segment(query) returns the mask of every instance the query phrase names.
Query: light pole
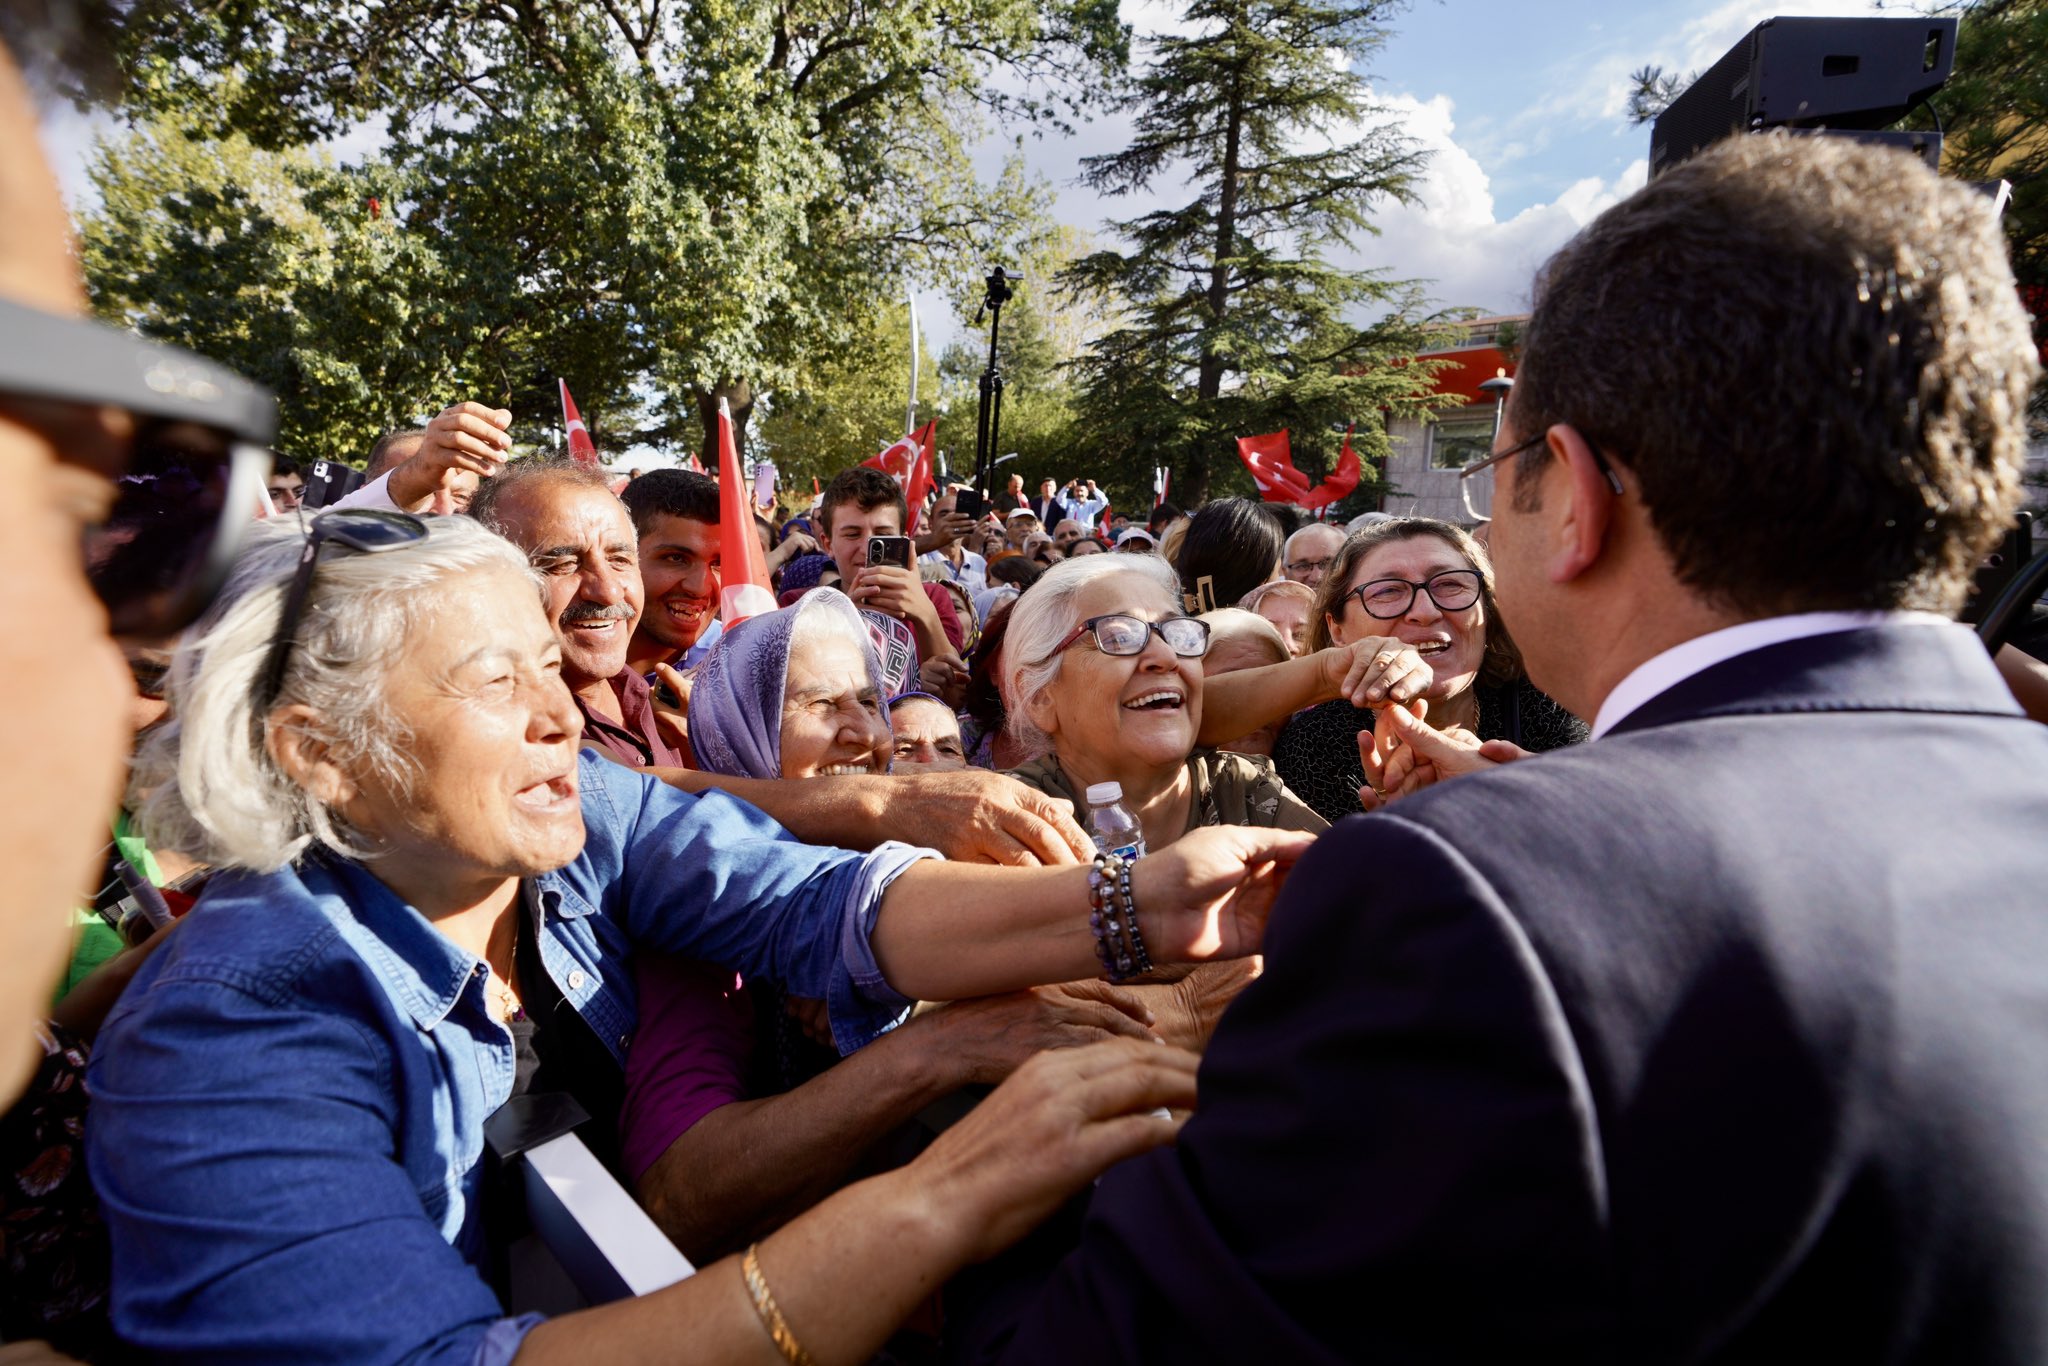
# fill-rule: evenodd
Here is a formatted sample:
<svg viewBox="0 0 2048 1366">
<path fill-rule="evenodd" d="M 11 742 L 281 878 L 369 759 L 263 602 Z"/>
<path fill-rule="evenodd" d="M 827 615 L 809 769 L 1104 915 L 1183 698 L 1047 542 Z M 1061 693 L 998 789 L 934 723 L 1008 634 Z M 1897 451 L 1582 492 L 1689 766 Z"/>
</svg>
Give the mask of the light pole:
<svg viewBox="0 0 2048 1366">
<path fill-rule="evenodd" d="M 1495 410 L 1491 438 L 1497 440 L 1504 417 L 1504 404 L 1514 382 L 1503 370 L 1498 370 L 1496 376 L 1480 383 L 1478 387 L 1482 393 L 1490 394 L 1495 400 Z M 1461 477 L 1459 487 L 1462 505 L 1467 515 L 1477 522 L 1484 523 L 1491 520 L 1490 516 L 1480 514 L 1474 507 L 1471 500 L 1469 482 Z"/>
</svg>

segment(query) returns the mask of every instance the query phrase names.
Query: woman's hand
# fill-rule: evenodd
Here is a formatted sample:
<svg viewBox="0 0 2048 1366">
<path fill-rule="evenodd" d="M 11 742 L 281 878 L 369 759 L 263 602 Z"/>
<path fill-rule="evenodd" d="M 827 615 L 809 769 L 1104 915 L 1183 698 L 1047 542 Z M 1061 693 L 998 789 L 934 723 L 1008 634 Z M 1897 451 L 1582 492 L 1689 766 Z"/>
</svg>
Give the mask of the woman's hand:
<svg viewBox="0 0 2048 1366">
<path fill-rule="evenodd" d="M 1375 707 L 1391 702 L 1406 703 L 1422 696 L 1433 680 L 1433 673 L 1415 648 L 1391 636 L 1367 636 L 1344 646 L 1329 647 L 1313 656 L 1322 667 L 1324 687 L 1330 697 L 1342 697 L 1356 707 Z"/>
<path fill-rule="evenodd" d="M 994 1084 L 1006 1079 L 1033 1056 L 1049 1049 L 1079 1047 L 1118 1037 L 1156 1044 L 1152 1013 L 1132 991 L 1098 981 L 1086 980 L 924 1007 L 902 1033 L 923 1032 L 939 1053 L 938 1061 L 962 1084 Z"/>
<path fill-rule="evenodd" d="M 1314 837 L 1305 833 L 1234 826 L 1211 826 L 1188 833 L 1168 847 L 1143 857 L 1131 868 L 1132 889 L 1140 917 L 1140 927 L 1153 961 L 1163 963 L 1242 957 L 1259 951 L 1266 919 L 1291 866 L 1310 846 Z"/>
<path fill-rule="evenodd" d="M 854 796 L 875 803 L 874 820 L 882 836 L 936 847 L 950 861 L 1028 866 L 1077 864 L 1093 857 L 1094 843 L 1075 821 L 1072 803 L 1042 793 L 1004 775 L 971 769 L 957 772 L 894 776 L 865 783 Z"/>
<path fill-rule="evenodd" d="M 1163 1116 L 1161 1110 L 1186 1111 L 1195 1103 L 1197 1057 L 1159 1044 L 1120 1039 L 1034 1056 L 962 1120 L 944 1132 L 906 1171 L 946 1223 L 964 1234 L 968 1261 L 983 1260 L 1015 1242 L 1091 1179 L 1115 1163 L 1173 1140 L 1185 1119 Z"/>
</svg>

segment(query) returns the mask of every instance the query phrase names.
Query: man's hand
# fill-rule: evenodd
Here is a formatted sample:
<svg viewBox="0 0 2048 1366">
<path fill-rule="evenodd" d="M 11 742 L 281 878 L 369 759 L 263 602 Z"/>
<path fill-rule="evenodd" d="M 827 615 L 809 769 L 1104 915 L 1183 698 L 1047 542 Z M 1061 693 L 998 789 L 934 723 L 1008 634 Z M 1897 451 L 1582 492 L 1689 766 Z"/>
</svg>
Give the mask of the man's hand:
<svg viewBox="0 0 2048 1366">
<path fill-rule="evenodd" d="M 975 530 L 976 522 L 972 516 L 953 511 L 933 515 L 929 520 L 925 529 L 916 537 L 915 552 L 922 554 L 937 550 L 965 538 Z"/>
<path fill-rule="evenodd" d="M 916 571 L 892 566 L 868 565 L 858 570 L 849 596 L 860 606 L 872 608 L 899 619 L 914 621 L 918 611 L 931 612 L 930 604 L 922 589 L 922 582 Z"/>
<path fill-rule="evenodd" d="M 505 463 L 510 444 L 509 427 L 512 417 L 510 410 L 488 408 L 473 402 L 462 402 L 445 409 L 427 425 L 425 438 L 415 455 L 391 471 L 386 491 L 394 504 L 409 511 L 427 511 L 438 495 L 451 495 L 449 475 L 464 470 L 484 478 L 494 476 Z"/>
<path fill-rule="evenodd" d="M 1372 636 L 1317 652 L 1314 657 L 1322 668 L 1324 686 L 1330 696 L 1344 698 L 1356 707 L 1376 707 L 1389 702 L 1406 703 L 1419 698 L 1433 680 L 1433 674 L 1416 649 L 1393 637 Z"/>
<path fill-rule="evenodd" d="M 1380 711 L 1379 731 L 1386 732 L 1388 749 L 1382 763 L 1380 781 L 1359 791 L 1361 805 L 1369 810 L 1436 781 L 1491 769 L 1505 763 L 1533 757 L 1530 752 L 1504 740 L 1480 741 L 1475 734 L 1458 726 L 1439 730 L 1426 723 L 1426 703 L 1418 702 L 1411 708 L 1391 706 Z M 1374 762 L 1367 760 L 1368 775 L 1374 774 Z M 1368 803 L 1369 794 L 1377 799 Z"/>
<path fill-rule="evenodd" d="M 1004 776 L 981 770 L 901 776 L 848 786 L 851 790 L 872 792 L 877 803 L 875 817 L 882 836 L 935 847 L 951 861 L 1025 866 L 1078 864 L 1093 858 L 1097 849 L 1074 819 L 1072 805 Z"/>
<path fill-rule="evenodd" d="M 801 555 L 819 552 L 821 548 L 815 539 L 800 530 L 789 532 L 767 557 L 766 566 L 771 575 L 791 560 Z"/>
<path fill-rule="evenodd" d="M 656 726 L 663 739 L 687 761 L 693 761 L 693 754 L 688 737 L 688 703 L 695 672 L 686 674 L 665 661 L 654 664 L 654 671 L 662 686 L 679 700 L 680 706 L 669 707 L 658 691 L 652 704 Z"/>
</svg>

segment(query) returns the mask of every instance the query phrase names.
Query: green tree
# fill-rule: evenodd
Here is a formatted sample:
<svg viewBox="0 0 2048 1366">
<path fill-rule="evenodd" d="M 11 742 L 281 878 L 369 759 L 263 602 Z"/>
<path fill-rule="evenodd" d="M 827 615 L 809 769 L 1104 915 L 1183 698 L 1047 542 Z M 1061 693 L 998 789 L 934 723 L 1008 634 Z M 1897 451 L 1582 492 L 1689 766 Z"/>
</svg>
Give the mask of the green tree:
<svg viewBox="0 0 2048 1366">
<path fill-rule="evenodd" d="M 1418 292 L 1373 270 L 1344 269 L 1329 258 L 1373 232 L 1369 211 L 1380 202 L 1410 199 L 1422 155 L 1384 119 L 1356 68 L 1380 46 L 1396 0 L 1195 0 L 1184 14 L 1192 33 L 1163 38 L 1124 103 L 1136 116 L 1135 139 L 1125 150 L 1084 160 L 1084 182 L 1116 196 L 1185 179 L 1189 198 L 1114 226 L 1129 248 L 1095 252 L 1066 271 L 1065 282 L 1119 299 L 1117 319 L 1078 362 L 1081 437 L 1128 481 L 1149 488 L 1152 464 L 1171 463 L 1177 500 L 1202 501 L 1217 478 L 1233 492 L 1252 487 L 1233 455 L 1232 438 L 1288 425 L 1308 466 L 1335 461 L 1334 424 L 1355 420 L 1361 453 L 1385 455 L 1382 412 L 1415 408 L 1425 393 L 1426 375 L 1392 362 L 1429 344 Z"/>
<path fill-rule="evenodd" d="M 340 6 L 328 0 L 137 0 L 111 9 L 108 43 L 127 110 L 280 150 L 383 121 L 392 218 L 446 264 L 461 296 L 432 301 L 448 322 L 434 344 L 495 353 L 501 385 L 517 393 L 553 364 L 583 393 L 571 364 L 592 350 L 630 358 L 631 392 L 646 396 L 633 435 L 661 444 L 681 443 L 726 396 L 744 425 L 753 395 L 788 383 L 811 358 L 846 346 L 872 311 L 862 304 L 905 275 L 950 285 L 1010 237 L 1043 197 L 1016 173 L 979 183 L 963 150 L 987 113 L 1057 125 L 1122 66 L 1127 39 L 1111 0 L 853 0 L 722 0 L 684 7 L 653 0 L 560 0 L 544 5 L 477 5 L 468 0 L 392 0 Z M 510 177 L 462 180 L 467 168 Z M 481 288 L 469 267 L 495 267 Z"/>
</svg>

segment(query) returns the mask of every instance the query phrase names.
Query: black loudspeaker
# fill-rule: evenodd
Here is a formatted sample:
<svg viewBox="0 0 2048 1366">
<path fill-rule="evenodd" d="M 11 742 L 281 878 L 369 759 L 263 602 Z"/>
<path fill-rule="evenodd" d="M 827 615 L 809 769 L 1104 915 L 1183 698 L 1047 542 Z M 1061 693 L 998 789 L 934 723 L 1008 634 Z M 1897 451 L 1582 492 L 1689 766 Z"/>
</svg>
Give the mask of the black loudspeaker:
<svg viewBox="0 0 2048 1366">
<path fill-rule="evenodd" d="M 1731 134 L 1780 127 L 1837 130 L 1884 129 L 1943 84 L 1952 72 L 1957 24 L 1955 17 L 1869 18 L 1778 18 L 1762 21 L 1678 97 L 1653 124 L 1649 172 L 1652 179 L 1698 150 Z M 1929 135 L 1901 134 L 1885 138 L 1919 138 L 1910 148 L 1927 155 Z M 1931 146 L 1938 159 L 1939 138 Z"/>
</svg>

